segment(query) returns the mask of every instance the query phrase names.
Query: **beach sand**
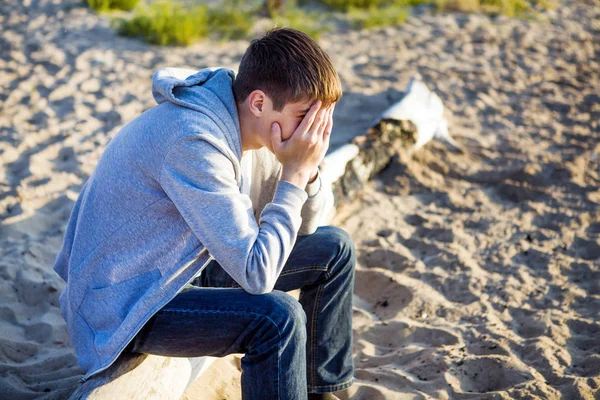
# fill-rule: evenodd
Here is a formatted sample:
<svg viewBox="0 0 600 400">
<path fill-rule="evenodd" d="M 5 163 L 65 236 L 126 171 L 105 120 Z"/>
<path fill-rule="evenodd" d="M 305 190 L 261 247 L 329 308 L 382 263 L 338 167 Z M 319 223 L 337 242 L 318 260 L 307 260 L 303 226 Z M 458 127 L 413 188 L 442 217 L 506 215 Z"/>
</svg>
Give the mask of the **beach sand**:
<svg viewBox="0 0 600 400">
<path fill-rule="evenodd" d="M 420 72 L 426 84 L 442 98 L 447 109 L 450 131 L 463 150 L 454 152 L 439 143 L 430 143 L 410 158 L 398 157 L 351 203 L 340 207 L 333 223 L 347 230 L 355 240 L 358 258 L 353 320 L 356 385 L 339 395 L 345 399 L 600 399 L 600 1 L 564 1 L 538 21 L 476 15 L 416 13 L 401 27 L 327 34 L 320 40 L 338 70 L 346 92 L 336 109 L 332 148 L 365 131 L 376 116 L 399 99 L 411 76 Z M 236 68 L 248 42 L 204 42 L 185 49 L 156 47 L 115 35 L 106 16 L 96 15 L 77 1 L 5 1 L 0 7 L 0 397 L 14 399 L 65 398 L 81 376 L 57 302 L 64 283 L 51 268 L 60 247 L 72 205 L 110 138 L 126 123 L 153 105 L 150 76 L 159 67 L 172 66 L 197 69 L 209 66 Z M 240 355 L 220 359 L 186 391 L 186 399 L 240 399 Z"/>
</svg>

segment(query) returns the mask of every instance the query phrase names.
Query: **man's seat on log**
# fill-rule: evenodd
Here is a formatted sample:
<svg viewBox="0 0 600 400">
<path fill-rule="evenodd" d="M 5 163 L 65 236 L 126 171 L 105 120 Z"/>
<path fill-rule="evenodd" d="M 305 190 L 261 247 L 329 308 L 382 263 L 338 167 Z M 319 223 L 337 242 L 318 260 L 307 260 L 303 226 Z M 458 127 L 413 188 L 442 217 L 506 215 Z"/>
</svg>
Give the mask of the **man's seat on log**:
<svg viewBox="0 0 600 400">
<path fill-rule="evenodd" d="M 128 400 L 177 400 L 181 398 L 189 386 L 206 371 L 217 358 L 208 356 L 191 358 L 179 357 L 168 357 L 128 352 L 123 352 L 117 360 L 107 369 L 93 376 L 87 381 L 79 385 L 69 398 L 69 400 L 89 399 Z M 286 292 L 298 301 L 300 294 L 300 289 Z"/>
<path fill-rule="evenodd" d="M 172 400 L 180 399 L 189 385 L 203 373 L 214 361 L 216 357 L 199 357 L 195 358 L 169 357 L 132 353 L 122 353 L 120 357 L 107 369 L 99 373 L 80 385 L 69 398 L 70 400 L 87 399 L 123 399 L 132 400 L 136 399 L 145 400 Z"/>
</svg>

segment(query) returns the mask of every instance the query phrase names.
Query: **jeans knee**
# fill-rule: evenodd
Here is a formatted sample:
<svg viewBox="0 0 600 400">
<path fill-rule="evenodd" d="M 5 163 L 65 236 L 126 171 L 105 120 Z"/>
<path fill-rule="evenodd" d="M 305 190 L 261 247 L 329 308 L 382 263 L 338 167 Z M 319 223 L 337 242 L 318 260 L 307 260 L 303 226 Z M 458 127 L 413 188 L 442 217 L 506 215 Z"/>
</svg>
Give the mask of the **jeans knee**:
<svg viewBox="0 0 600 400">
<path fill-rule="evenodd" d="M 300 303 L 290 295 L 282 291 L 276 290 L 261 296 L 267 296 L 268 305 L 270 312 L 270 317 L 272 318 L 282 331 L 304 331 L 307 320 L 305 312 Z"/>
<path fill-rule="evenodd" d="M 252 335 L 249 336 L 245 345 L 250 356 L 255 356 L 280 348 L 287 348 L 291 346 L 305 347 L 307 339 L 306 327 L 306 316 L 302 307 L 298 301 L 291 296 L 281 291 L 274 291 L 254 297 L 260 298 L 260 307 L 262 310 L 259 317 L 254 321 Z"/>
<path fill-rule="evenodd" d="M 356 256 L 355 244 L 351 236 L 344 230 L 338 227 L 332 226 L 326 226 L 320 228 L 325 236 L 325 240 L 337 251 L 339 257 L 344 257 L 349 261 L 347 264 L 352 267 L 354 267 Z"/>
</svg>

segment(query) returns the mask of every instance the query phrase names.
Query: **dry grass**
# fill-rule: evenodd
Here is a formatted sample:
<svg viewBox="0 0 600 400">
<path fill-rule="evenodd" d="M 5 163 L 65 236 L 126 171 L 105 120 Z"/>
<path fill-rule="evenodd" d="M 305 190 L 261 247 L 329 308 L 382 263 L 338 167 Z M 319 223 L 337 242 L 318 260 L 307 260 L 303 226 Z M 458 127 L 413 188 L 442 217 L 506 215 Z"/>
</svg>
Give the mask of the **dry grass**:
<svg viewBox="0 0 600 400">
<path fill-rule="evenodd" d="M 88 6 L 98 12 L 102 12 L 112 10 L 123 10 L 127 11 L 131 10 L 135 8 L 139 1 L 140 0 L 87 0 Z"/>
<path fill-rule="evenodd" d="M 349 10 L 348 15 L 349 20 L 355 27 L 368 29 L 371 28 L 399 25 L 403 23 L 409 15 L 410 11 L 406 6 L 392 4 L 388 6 L 380 7 L 373 7 L 366 9 L 362 9 L 354 8 Z"/>
</svg>

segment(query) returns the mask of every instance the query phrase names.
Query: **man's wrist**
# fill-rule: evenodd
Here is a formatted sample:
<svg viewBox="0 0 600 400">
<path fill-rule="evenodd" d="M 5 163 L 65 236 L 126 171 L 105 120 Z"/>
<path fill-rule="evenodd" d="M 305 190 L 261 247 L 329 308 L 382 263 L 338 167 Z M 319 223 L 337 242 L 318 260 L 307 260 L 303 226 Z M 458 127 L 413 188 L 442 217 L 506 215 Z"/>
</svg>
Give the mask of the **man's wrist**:
<svg viewBox="0 0 600 400">
<path fill-rule="evenodd" d="M 295 185 L 300 188 L 304 188 L 307 184 L 309 176 L 306 172 L 296 171 L 292 171 L 284 169 L 280 179 L 286 181 Z"/>
</svg>

